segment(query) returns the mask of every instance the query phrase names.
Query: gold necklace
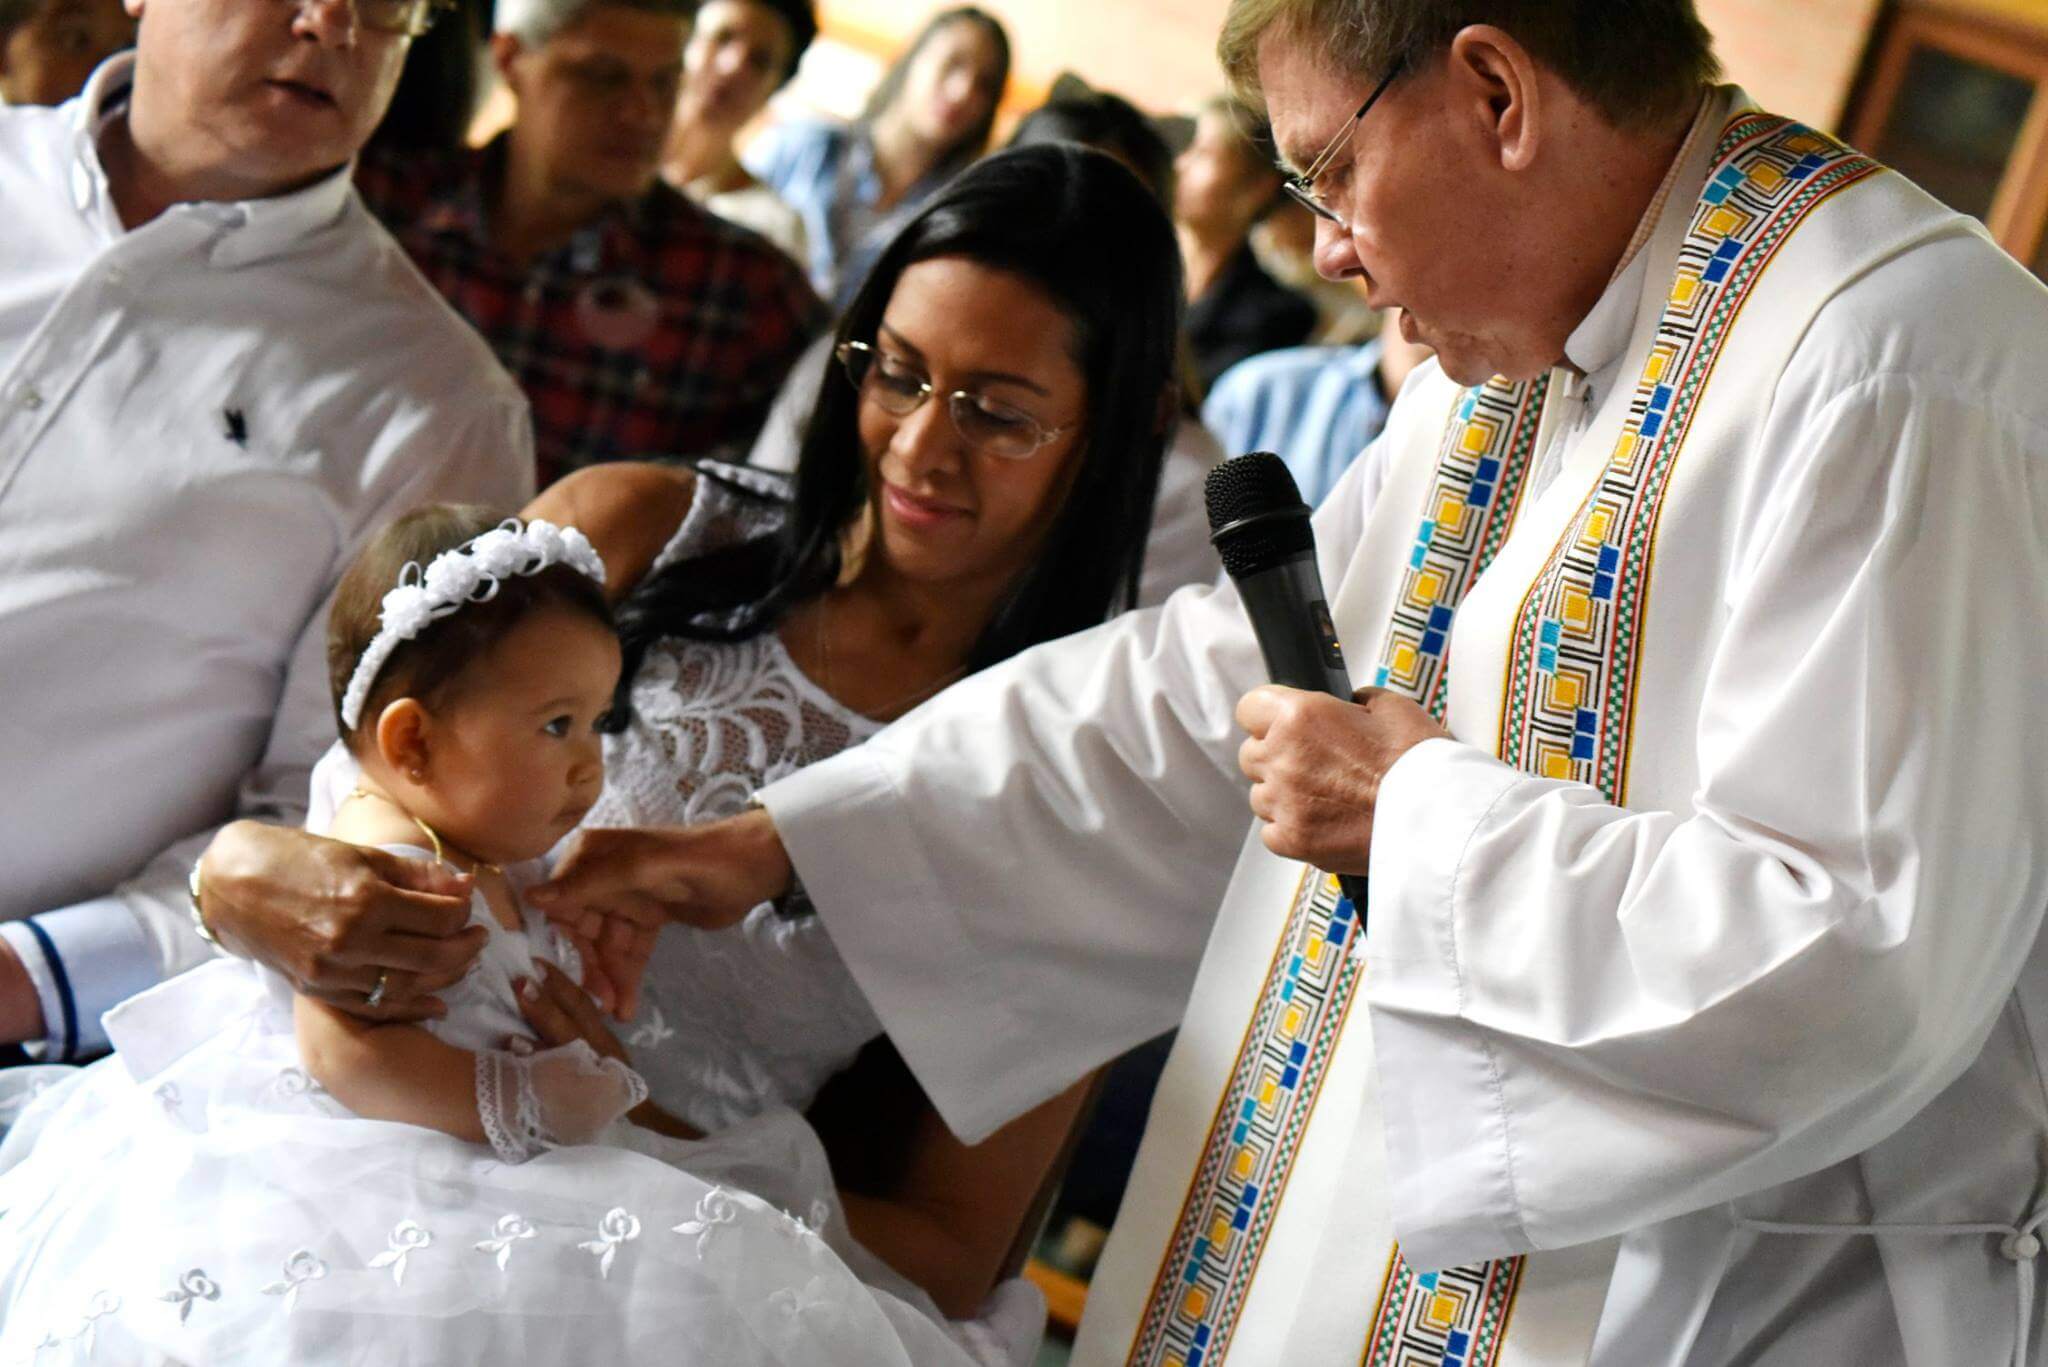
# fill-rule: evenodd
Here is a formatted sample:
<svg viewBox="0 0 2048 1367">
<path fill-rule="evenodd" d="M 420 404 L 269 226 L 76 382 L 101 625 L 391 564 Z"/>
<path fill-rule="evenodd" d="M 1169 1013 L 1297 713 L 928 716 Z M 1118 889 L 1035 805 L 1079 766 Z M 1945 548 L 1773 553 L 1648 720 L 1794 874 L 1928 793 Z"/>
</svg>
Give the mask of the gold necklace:
<svg viewBox="0 0 2048 1367">
<path fill-rule="evenodd" d="M 899 711 L 924 700 L 963 675 L 967 670 L 964 662 L 918 688 L 884 704 L 858 709 L 859 713 L 871 720 L 894 720 Z M 813 651 L 819 662 L 819 688 L 837 701 L 840 697 L 833 689 L 831 680 L 833 671 L 830 639 L 824 628 L 825 611 L 823 599 L 818 599 L 814 609 L 813 632 Z"/>
<path fill-rule="evenodd" d="M 344 801 L 362 798 L 381 800 L 398 809 L 411 820 L 429 840 L 435 861 L 462 872 L 460 866 L 446 856 L 442 840 L 430 825 L 416 815 L 406 811 L 391 799 L 357 785 L 350 792 Z M 473 858 L 470 873 L 487 872 L 502 876 L 502 869 L 500 865 Z"/>
</svg>

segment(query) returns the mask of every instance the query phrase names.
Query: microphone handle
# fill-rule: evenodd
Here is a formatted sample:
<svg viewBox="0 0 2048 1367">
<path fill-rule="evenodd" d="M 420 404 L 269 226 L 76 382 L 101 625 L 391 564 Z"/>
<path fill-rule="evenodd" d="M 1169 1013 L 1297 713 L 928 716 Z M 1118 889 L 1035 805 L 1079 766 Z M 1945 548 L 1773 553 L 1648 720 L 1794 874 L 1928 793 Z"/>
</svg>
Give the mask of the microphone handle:
<svg viewBox="0 0 2048 1367">
<path fill-rule="evenodd" d="M 1320 691 L 1350 702 L 1353 690 L 1312 552 L 1293 557 L 1275 566 L 1235 580 L 1273 683 L 1306 691 Z M 1338 875 L 1339 885 L 1354 907 L 1362 932 L 1367 905 L 1367 880 L 1363 875 Z"/>
</svg>

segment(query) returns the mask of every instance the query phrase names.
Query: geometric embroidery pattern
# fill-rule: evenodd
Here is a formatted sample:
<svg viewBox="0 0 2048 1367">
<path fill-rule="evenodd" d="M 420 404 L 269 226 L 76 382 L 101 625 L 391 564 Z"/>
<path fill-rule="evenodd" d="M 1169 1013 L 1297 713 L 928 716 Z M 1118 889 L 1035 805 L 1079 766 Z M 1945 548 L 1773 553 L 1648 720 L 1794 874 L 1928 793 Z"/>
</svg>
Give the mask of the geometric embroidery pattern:
<svg viewBox="0 0 2048 1367">
<path fill-rule="evenodd" d="M 1707 185 L 1694 213 L 1654 344 L 1619 440 L 1604 472 L 1526 595 L 1517 616 L 1498 752 L 1507 761 L 1538 775 L 1587 783 L 1618 804 L 1626 798 L 1628 745 L 1652 550 L 1664 498 L 1686 436 L 1733 323 L 1764 270 L 1794 229 L 1827 197 L 1881 169 L 1876 163 L 1797 123 L 1749 112 L 1733 119 L 1723 135 Z"/>
<path fill-rule="evenodd" d="M 1363 962 L 1351 949 L 1359 932 L 1355 911 L 1334 877 L 1307 868 L 1300 883 L 1231 1079 L 1222 1096 L 1128 1360 L 1154 1367 L 1193 1367 L 1222 1361 L 1282 1197 L 1345 1017 L 1356 995 Z"/>
<path fill-rule="evenodd" d="M 1407 694 L 1441 720 L 1447 698 L 1449 636 L 1455 613 L 1468 587 L 1492 560 L 1515 517 L 1549 384 L 1548 371 L 1537 380 L 1513 384 L 1499 378 L 1466 393 L 1447 426 L 1435 474 L 1382 649 L 1374 684 Z"/>
<path fill-rule="evenodd" d="M 1372 1367 L 1491 1367 L 1504 1340 L 1504 1329 L 1522 1274 L 1524 1259 L 1517 1258 L 1423 1274 L 1414 1274 L 1396 1250 L 1391 1256 L 1379 1309 L 1369 1334 L 1364 1362 Z"/>
</svg>

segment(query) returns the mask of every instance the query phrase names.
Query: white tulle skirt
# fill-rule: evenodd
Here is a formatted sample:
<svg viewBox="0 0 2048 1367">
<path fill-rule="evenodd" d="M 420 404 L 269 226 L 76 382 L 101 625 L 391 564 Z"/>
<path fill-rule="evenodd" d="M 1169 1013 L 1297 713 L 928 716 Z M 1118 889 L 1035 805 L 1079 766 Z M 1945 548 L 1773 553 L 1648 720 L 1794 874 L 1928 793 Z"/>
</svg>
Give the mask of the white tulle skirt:
<svg viewBox="0 0 2048 1367">
<path fill-rule="evenodd" d="M 176 981 L 175 1010 L 127 1020 L 122 1054 L 58 1079 L 23 1109 L 0 1146 L 0 1363 L 360 1364 L 371 1367 L 543 1364 L 973 1364 L 972 1337 L 938 1319 L 929 1302 L 846 1236 L 824 1153 L 800 1116 L 774 1111 L 704 1142 L 683 1144 L 621 1125 L 617 1144 L 557 1149 L 518 1166 L 499 1162 L 489 1149 L 420 1128 L 357 1118 L 312 1084 L 299 1065 L 288 1018 L 242 965 L 220 962 Z M 193 1020 L 216 1022 L 194 1040 L 166 1039 Z"/>
</svg>

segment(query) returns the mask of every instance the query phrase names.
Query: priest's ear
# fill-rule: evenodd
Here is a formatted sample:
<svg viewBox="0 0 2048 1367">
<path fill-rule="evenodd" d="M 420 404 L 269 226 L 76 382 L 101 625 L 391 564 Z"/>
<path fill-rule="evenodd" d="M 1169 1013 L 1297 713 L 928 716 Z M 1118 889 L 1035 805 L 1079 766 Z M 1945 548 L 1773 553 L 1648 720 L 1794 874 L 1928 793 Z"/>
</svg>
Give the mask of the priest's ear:
<svg viewBox="0 0 2048 1367">
<path fill-rule="evenodd" d="M 1534 162 L 1547 86 L 1544 73 L 1525 47 L 1506 31 L 1491 25 L 1470 25 L 1460 31 L 1450 44 L 1445 73 L 1450 86 L 1446 103 L 1453 119 L 1469 119 L 1469 126 L 1488 147 L 1489 159 L 1497 158 L 1502 169 L 1512 172 L 1524 171 Z"/>
</svg>

